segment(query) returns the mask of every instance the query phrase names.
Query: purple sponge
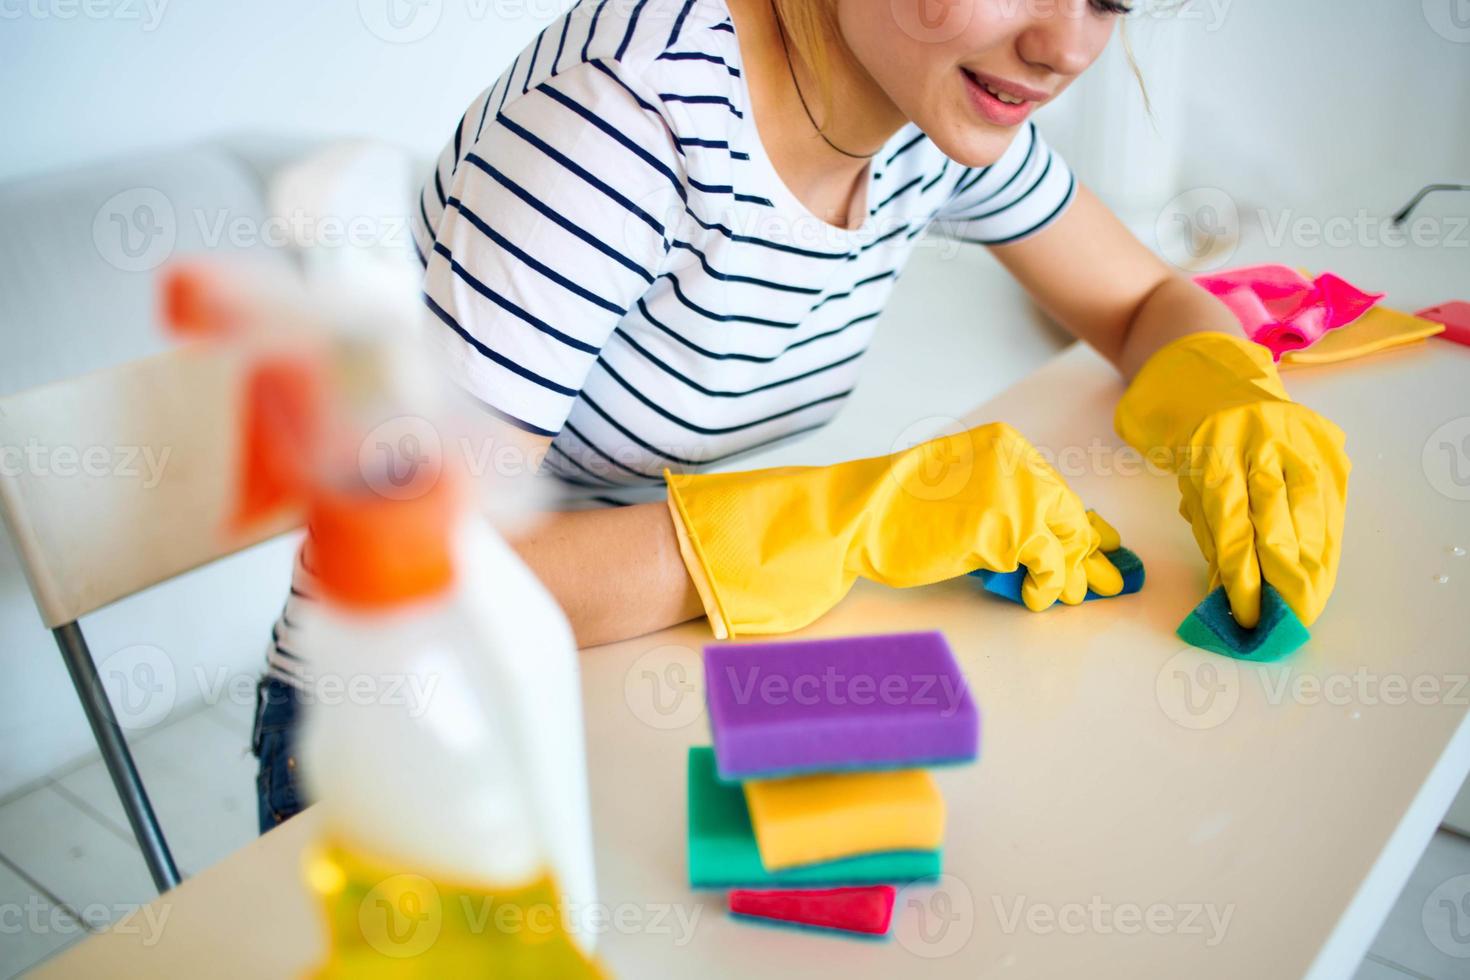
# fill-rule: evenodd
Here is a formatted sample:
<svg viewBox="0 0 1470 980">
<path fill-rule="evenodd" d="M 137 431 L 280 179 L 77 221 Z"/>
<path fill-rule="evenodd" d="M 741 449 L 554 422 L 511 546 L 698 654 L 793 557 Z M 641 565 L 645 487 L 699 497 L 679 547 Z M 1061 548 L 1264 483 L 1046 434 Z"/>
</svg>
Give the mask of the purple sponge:
<svg viewBox="0 0 1470 980">
<path fill-rule="evenodd" d="M 792 642 L 716 645 L 705 647 L 706 692 L 719 778 L 730 781 L 824 771 L 915 767 L 974 760 L 978 751 L 980 714 L 945 638 L 938 631 Z"/>
</svg>

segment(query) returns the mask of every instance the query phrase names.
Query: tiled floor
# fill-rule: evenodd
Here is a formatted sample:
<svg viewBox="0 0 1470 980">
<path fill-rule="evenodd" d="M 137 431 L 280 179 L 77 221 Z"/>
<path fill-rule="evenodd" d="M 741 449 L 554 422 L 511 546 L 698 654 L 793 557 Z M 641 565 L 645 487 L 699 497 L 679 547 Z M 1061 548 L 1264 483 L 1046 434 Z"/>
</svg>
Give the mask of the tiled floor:
<svg viewBox="0 0 1470 980">
<path fill-rule="evenodd" d="M 94 760 L 0 802 L 0 977 L 12 977 L 153 897 L 153 888 L 102 764 Z M 134 754 L 183 874 L 195 874 L 255 837 L 254 762 L 248 751 L 250 707 L 226 701 L 187 715 L 133 743 Z M 1354 980 L 1453 980 L 1470 976 L 1470 841 L 1442 831 L 1430 843 Z"/>
</svg>

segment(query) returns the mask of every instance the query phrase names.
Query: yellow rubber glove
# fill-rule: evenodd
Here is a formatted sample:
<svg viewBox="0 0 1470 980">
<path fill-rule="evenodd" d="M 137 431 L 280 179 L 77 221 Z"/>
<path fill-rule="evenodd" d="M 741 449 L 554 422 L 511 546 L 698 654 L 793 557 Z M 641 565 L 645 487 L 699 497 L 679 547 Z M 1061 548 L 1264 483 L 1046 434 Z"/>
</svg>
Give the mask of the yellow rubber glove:
<svg viewBox="0 0 1470 980">
<path fill-rule="evenodd" d="M 1237 623 L 1251 629 L 1259 620 L 1262 576 L 1277 589 L 1305 625 L 1319 617 L 1334 586 L 1340 553 L 1350 461 L 1344 450 L 1345 436 L 1335 424 L 1289 399 L 1267 349 L 1242 338 L 1220 333 L 1198 333 L 1166 344 L 1146 362 L 1118 405 L 1114 423 L 1121 437 L 1151 459 L 1163 458 L 1179 475 L 1182 515 L 1190 521 L 1196 539 L 1209 564 L 1212 588 L 1223 584 Z"/>
<path fill-rule="evenodd" d="M 1100 536 L 1079 499 L 1031 444 L 1008 425 L 996 423 L 930 441 L 892 455 L 822 467 L 792 467 L 736 473 L 699 475 L 666 473 L 671 511 L 682 553 L 717 637 L 792 631 L 812 622 L 842 599 L 859 576 L 898 588 L 930 584 L 980 569 L 1009 572 L 1026 565 L 1023 600 L 1033 611 L 1048 608 L 1059 598 L 1069 604 L 1081 603 L 1089 587 L 1103 596 L 1118 594 L 1122 577 L 1099 551 Z"/>
</svg>

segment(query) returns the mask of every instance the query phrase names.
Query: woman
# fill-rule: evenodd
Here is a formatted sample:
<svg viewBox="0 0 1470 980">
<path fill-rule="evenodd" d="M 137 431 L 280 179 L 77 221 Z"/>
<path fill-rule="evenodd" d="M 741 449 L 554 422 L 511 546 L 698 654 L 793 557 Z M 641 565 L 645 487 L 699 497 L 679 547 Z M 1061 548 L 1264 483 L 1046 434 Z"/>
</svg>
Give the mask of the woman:
<svg viewBox="0 0 1470 980">
<path fill-rule="evenodd" d="M 985 245 L 1047 311 L 1132 379 L 1116 419 L 1123 438 L 1179 468 L 1184 513 L 1242 625 L 1257 621 L 1263 574 L 1309 624 L 1320 612 L 1335 579 L 1348 462 L 1336 427 L 1286 398 L 1268 355 L 1242 339 L 1228 310 L 1148 252 L 1071 173 L 1027 119 L 1096 60 L 1126 7 L 1106 0 L 1019 4 L 995 0 L 638 0 L 584 0 L 539 35 L 463 116 L 420 199 L 414 231 L 438 341 L 457 381 L 558 478 L 615 507 L 556 514 L 515 544 L 564 607 L 583 646 L 634 636 L 706 614 L 717 636 L 777 632 L 805 625 L 840 599 L 858 575 L 897 586 L 931 583 L 980 568 L 1028 568 L 1025 601 L 1033 610 L 1120 588 L 1118 574 L 1099 553 L 1112 537 L 1014 429 L 994 423 L 889 457 L 827 467 L 699 476 L 699 468 L 826 423 L 851 391 L 878 312 L 917 237 L 926 230 Z M 283 616 L 258 721 L 263 826 L 297 808 L 289 741 L 298 672 Z"/>
</svg>

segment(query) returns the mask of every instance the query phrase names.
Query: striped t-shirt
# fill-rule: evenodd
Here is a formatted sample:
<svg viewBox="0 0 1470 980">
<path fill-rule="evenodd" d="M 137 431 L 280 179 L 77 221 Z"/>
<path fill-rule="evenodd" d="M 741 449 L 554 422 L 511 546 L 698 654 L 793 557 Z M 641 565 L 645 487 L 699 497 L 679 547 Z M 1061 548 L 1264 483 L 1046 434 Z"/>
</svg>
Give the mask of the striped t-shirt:
<svg viewBox="0 0 1470 980">
<path fill-rule="evenodd" d="M 814 217 L 784 186 L 758 140 L 734 27 L 724 0 L 583 0 L 541 33 L 464 115 L 418 200 L 412 233 L 425 271 L 425 302 L 442 328 L 432 332 L 458 382 L 490 411 L 527 431 L 553 438 L 544 467 L 586 501 L 621 503 L 660 495 L 663 468 L 681 471 L 714 464 L 829 422 L 852 391 L 878 315 L 916 241 L 929 228 L 950 237 L 988 244 L 1016 241 L 1054 220 L 1074 197 L 1075 178 L 1031 125 L 1023 126 L 998 162 L 980 169 L 955 165 L 912 124 L 899 131 L 872 161 L 861 225 L 848 231 Z M 273 632 L 268 654 L 272 676 L 301 686 L 311 673 L 297 651 L 295 614 L 316 588 L 298 561 L 291 597 Z"/>
<path fill-rule="evenodd" d="M 1014 241 L 1042 227 L 1068 206 L 1076 186 L 1070 170 L 1028 123 L 995 165 L 977 169 L 955 165 L 912 124 L 900 130 L 873 160 L 861 226 L 847 231 L 814 217 L 782 183 L 759 142 L 733 22 L 724 0 L 583 0 L 544 30 L 464 115 L 419 199 L 413 236 L 426 270 L 425 301 L 443 328 L 433 331 L 458 381 L 489 409 L 527 431 L 553 437 L 545 465 L 552 474 L 593 491 L 660 482 L 664 466 L 680 471 L 712 464 L 829 422 L 852 390 L 877 317 L 916 239 L 930 227 L 950 237 L 990 244 Z"/>
</svg>

